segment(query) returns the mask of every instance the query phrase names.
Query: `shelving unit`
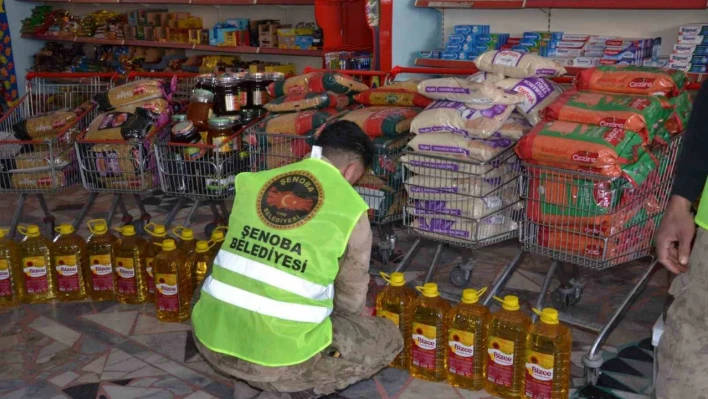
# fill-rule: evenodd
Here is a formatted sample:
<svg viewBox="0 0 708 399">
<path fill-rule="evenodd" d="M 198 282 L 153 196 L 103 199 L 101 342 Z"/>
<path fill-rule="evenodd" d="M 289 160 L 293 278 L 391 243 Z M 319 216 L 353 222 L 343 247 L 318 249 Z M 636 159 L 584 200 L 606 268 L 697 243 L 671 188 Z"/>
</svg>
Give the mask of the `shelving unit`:
<svg viewBox="0 0 708 399">
<path fill-rule="evenodd" d="M 644 10 L 677 10 L 706 9 L 706 0 L 680 0 L 676 1 L 658 0 L 537 0 L 484 0 L 480 1 L 460 0 L 415 0 L 415 7 L 446 9 L 522 9 L 545 8 L 578 9 L 621 9 Z"/>
<path fill-rule="evenodd" d="M 86 4 L 163 4 L 186 5 L 213 5 L 236 6 L 267 5 L 309 5 L 311 6 L 315 4 L 315 0 L 20 0 L 25 2 L 42 3 L 63 3 Z"/>
</svg>

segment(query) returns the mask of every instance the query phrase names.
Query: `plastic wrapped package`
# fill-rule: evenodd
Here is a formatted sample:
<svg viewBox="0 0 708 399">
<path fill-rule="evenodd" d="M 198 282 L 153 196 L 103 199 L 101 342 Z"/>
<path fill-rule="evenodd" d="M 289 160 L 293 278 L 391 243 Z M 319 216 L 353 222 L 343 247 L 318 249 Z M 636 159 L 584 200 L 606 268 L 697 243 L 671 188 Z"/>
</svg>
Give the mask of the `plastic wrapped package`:
<svg viewBox="0 0 708 399">
<path fill-rule="evenodd" d="M 524 99 L 522 102 L 516 105 L 516 110 L 522 115 L 527 118 L 530 123 L 535 124 L 539 123 L 542 119 L 540 114 L 543 110 L 554 102 L 561 94 L 562 90 L 559 86 L 548 80 L 543 78 L 527 78 L 521 79 L 507 78 L 494 83 L 499 87 L 512 92 L 523 95 Z"/>
<path fill-rule="evenodd" d="M 599 66 L 581 71 L 576 77 L 575 86 L 579 90 L 641 95 L 662 95 L 670 97 L 678 95 L 688 82 L 688 78 L 685 72 L 651 67 L 631 66 Z"/>
<path fill-rule="evenodd" d="M 484 162 L 491 160 L 503 151 L 513 145 L 514 141 L 504 138 L 492 136 L 490 139 L 469 139 L 456 134 L 448 133 L 433 133 L 431 134 L 419 134 L 414 137 L 409 144 L 412 149 L 417 152 L 433 154 L 443 156 L 453 156 L 457 159 Z"/>
<path fill-rule="evenodd" d="M 58 135 L 65 127 L 76 121 L 78 117 L 88 110 L 91 105 L 85 104 L 72 110 L 67 109 L 49 112 L 44 114 L 33 116 L 15 123 L 13 127 L 15 138 L 19 140 L 32 140 L 51 139 Z"/>
<path fill-rule="evenodd" d="M 169 101 L 176 86 L 176 76 L 168 83 L 161 80 L 151 79 L 137 80 L 123 85 L 112 88 L 105 92 L 100 93 L 94 96 L 94 100 L 98 105 L 100 110 L 105 111 L 111 110 L 117 107 L 121 107 L 129 104 L 163 98 Z"/>
<path fill-rule="evenodd" d="M 440 215 L 433 217 L 414 217 L 410 226 L 416 230 L 418 234 L 424 237 L 439 241 L 450 242 L 461 245 L 466 245 L 472 242 L 482 241 L 517 230 L 519 225 L 509 216 L 502 212 L 488 216 L 479 220 L 473 220 L 451 216 Z"/>
<path fill-rule="evenodd" d="M 421 82 L 418 86 L 418 93 L 432 99 L 441 100 L 462 102 L 468 104 L 491 106 L 497 104 L 517 104 L 523 102 L 523 97 L 517 94 L 512 93 L 508 93 L 489 82 L 478 83 L 469 81 L 465 79 L 453 77 L 430 79 Z"/>
<path fill-rule="evenodd" d="M 500 129 L 513 112 L 513 106 L 507 105 L 479 106 L 472 106 L 460 102 L 450 101 L 436 101 L 420 113 L 411 123 L 411 132 L 416 134 L 443 133 L 451 133 L 472 138 L 488 138 Z"/>
<path fill-rule="evenodd" d="M 354 99 L 361 104 L 371 106 L 398 106 L 417 107 L 426 108 L 432 101 L 432 100 L 418 93 L 417 88 L 421 80 L 410 80 L 401 82 L 395 82 L 389 85 L 369 89 L 354 96 Z"/>
<path fill-rule="evenodd" d="M 272 100 L 263 106 L 267 111 L 278 113 L 295 112 L 313 109 L 324 109 L 328 108 L 339 109 L 343 109 L 353 103 L 353 99 L 350 95 L 325 92 L 306 92 L 308 93 L 291 94 L 279 97 Z"/>
<path fill-rule="evenodd" d="M 321 126 L 333 115 L 338 112 L 333 109 L 325 109 L 323 110 L 310 110 L 293 113 L 288 113 L 273 115 L 270 116 L 264 121 L 266 133 L 292 135 L 304 135 L 312 130 Z"/>
<path fill-rule="evenodd" d="M 339 119 L 346 120 L 356 123 L 371 138 L 386 137 L 393 138 L 403 133 L 407 133 L 410 130 L 411 120 L 420 113 L 420 108 L 408 107 L 381 107 L 380 106 L 357 109 L 347 113 Z"/>
<path fill-rule="evenodd" d="M 507 77 L 520 79 L 532 77 L 557 77 L 565 74 L 567 70 L 551 59 L 534 54 L 503 50 L 495 50 L 483 53 L 474 60 L 475 65 L 482 71 L 505 76 Z"/>
<path fill-rule="evenodd" d="M 272 98 L 293 94 L 301 94 L 311 92 L 320 92 L 327 91 L 338 94 L 358 93 L 367 90 L 368 86 L 348 76 L 333 72 L 313 72 L 295 76 L 282 81 L 275 81 L 268 86 L 268 91 Z"/>
</svg>

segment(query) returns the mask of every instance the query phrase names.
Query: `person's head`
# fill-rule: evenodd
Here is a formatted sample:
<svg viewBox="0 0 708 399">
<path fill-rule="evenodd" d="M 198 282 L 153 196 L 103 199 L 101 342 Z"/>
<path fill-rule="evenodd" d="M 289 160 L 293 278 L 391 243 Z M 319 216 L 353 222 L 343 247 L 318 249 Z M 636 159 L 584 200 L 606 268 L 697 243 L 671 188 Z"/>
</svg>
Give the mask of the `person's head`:
<svg viewBox="0 0 708 399">
<path fill-rule="evenodd" d="M 369 138 L 358 125 L 350 121 L 338 121 L 329 125 L 324 128 L 315 142 L 316 146 L 322 147 L 322 155 L 330 161 L 334 166 L 338 168 L 346 180 L 352 184 L 359 180 L 373 160 L 374 154 L 374 147 L 372 142 Z"/>
</svg>

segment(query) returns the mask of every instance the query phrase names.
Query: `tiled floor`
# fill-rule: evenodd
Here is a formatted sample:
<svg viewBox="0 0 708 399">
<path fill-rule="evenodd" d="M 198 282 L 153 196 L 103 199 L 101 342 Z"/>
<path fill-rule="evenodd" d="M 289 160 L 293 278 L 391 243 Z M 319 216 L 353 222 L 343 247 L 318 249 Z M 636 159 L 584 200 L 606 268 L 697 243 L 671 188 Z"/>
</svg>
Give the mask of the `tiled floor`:
<svg viewBox="0 0 708 399">
<path fill-rule="evenodd" d="M 0 398 L 74 398 L 78 399 L 181 398 L 199 399 L 232 397 L 229 378 L 215 372 L 197 353 L 188 323 L 160 323 L 155 318 L 153 305 L 120 305 L 113 302 L 45 303 L 0 311 Z M 651 335 L 651 327 L 663 308 L 669 279 L 665 271 L 658 271 L 649 286 L 607 342 L 604 351 L 607 358 L 598 388 L 578 389 L 585 397 L 638 399 L 647 398 L 651 390 L 651 347 L 644 339 Z M 606 321 L 638 275 L 646 268 L 646 261 L 637 262 L 601 272 L 583 274 L 586 284 L 580 302 L 563 313 L 563 320 L 579 327 L 574 329 L 573 384 L 577 388 L 583 385 L 581 357 L 595 338 L 595 333 Z M 360 382 L 337 395 L 351 399 L 491 398 L 488 394 L 454 389 L 445 384 L 434 384 L 412 379 L 407 373 L 396 369 L 385 369 L 371 380 Z M 527 312 L 538 294 L 549 260 L 542 257 L 525 254 L 519 269 L 508 282 L 505 292 L 519 295 Z M 519 245 L 512 241 L 474 252 L 477 263 L 469 286 L 478 287 L 490 285 L 497 272 L 516 255 Z M 46 199 L 58 223 L 72 221 L 88 195 L 82 189 L 73 189 Z M 449 273 L 459 262 L 459 251 L 445 247 L 434 280 L 451 296 L 459 296 L 460 289 L 449 283 Z M 435 244 L 425 244 L 409 269 L 408 278 L 421 281 L 435 251 Z M 144 201 L 155 222 L 161 222 L 175 201 L 155 194 Z M 5 194 L 0 197 L 0 226 L 8 226 L 18 196 Z M 42 224 L 43 214 L 36 200 L 31 197 L 26 206 L 22 221 Z M 207 206 L 195 216 L 192 224 L 199 237 L 203 237 L 204 226 L 213 219 Z M 111 201 L 110 195 L 101 195 L 87 219 L 105 217 Z M 413 242 L 404 230 L 398 230 L 398 248 L 404 250 Z M 371 304 L 383 281 L 379 278 L 372 278 L 369 299 Z M 134 216 L 139 216 L 130 196 L 125 203 Z M 181 211 L 174 225 L 182 224 L 187 212 Z M 86 227 L 82 226 L 80 233 L 87 237 Z M 117 216 L 113 225 L 122 223 Z"/>
</svg>

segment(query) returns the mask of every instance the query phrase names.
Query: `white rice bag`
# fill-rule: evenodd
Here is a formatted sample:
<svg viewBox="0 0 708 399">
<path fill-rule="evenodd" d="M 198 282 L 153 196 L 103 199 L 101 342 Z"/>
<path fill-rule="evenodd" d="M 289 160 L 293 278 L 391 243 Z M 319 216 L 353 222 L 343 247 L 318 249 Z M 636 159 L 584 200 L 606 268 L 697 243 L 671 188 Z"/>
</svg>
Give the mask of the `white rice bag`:
<svg viewBox="0 0 708 399">
<path fill-rule="evenodd" d="M 522 102 L 523 98 L 519 95 L 508 93 L 488 82 L 477 83 L 468 81 L 462 78 L 448 77 L 447 78 L 427 79 L 418 84 L 418 93 L 432 99 L 455 101 L 471 104 L 481 105 L 506 104 L 516 104 Z"/>
<path fill-rule="evenodd" d="M 482 138 L 488 138 L 500 129 L 511 114 L 514 107 L 510 105 L 474 106 L 454 101 L 435 101 L 412 120 L 410 131 L 417 134 L 438 133 L 454 133 L 465 137 Z"/>
<path fill-rule="evenodd" d="M 499 137 L 507 138 L 513 140 L 518 140 L 524 135 L 530 131 L 533 127 L 526 118 L 521 115 L 517 113 L 512 113 L 511 115 L 497 131 L 495 135 L 499 134 Z"/>
<path fill-rule="evenodd" d="M 499 75 L 481 71 L 467 77 L 466 79 L 468 82 L 479 83 L 487 82 L 490 83 L 495 83 L 506 78 L 502 75 Z"/>
<path fill-rule="evenodd" d="M 487 196 L 483 198 L 471 198 L 464 200 L 455 201 L 435 200 L 411 200 L 406 208 L 407 212 L 412 215 L 434 217 L 437 215 L 446 216 L 460 216 L 474 219 L 478 219 L 496 211 L 501 208 L 504 202 L 499 196 Z"/>
<path fill-rule="evenodd" d="M 495 137 L 488 139 L 469 139 L 459 135 L 450 133 L 433 133 L 431 134 L 418 134 L 408 144 L 410 148 L 417 152 L 446 156 L 452 155 L 480 162 L 485 162 L 492 159 L 505 150 L 513 145 L 515 142 L 507 138 Z"/>
<path fill-rule="evenodd" d="M 523 95 L 524 101 L 516 105 L 516 109 L 533 124 L 538 124 L 542 119 L 539 113 L 557 99 L 563 91 L 561 87 L 546 79 L 542 78 L 526 78 L 522 79 L 508 78 L 496 82 L 497 87 Z"/>
<path fill-rule="evenodd" d="M 480 197 L 489 193 L 501 184 L 501 179 L 498 177 L 493 178 L 488 176 L 482 177 L 450 178 L 420 175 L 416 175 L 408 178 L 405 182 L 405 187 L 410 199 L 435 200 L 466 200 L 473 196 Z"/>
<path fill-rule="evenodd" d="M 496 74 L 500 74 L 509 77 L 522 79 L 529 77 L 557 77 L 566 73 L 565 69 L 553 60 L 534 54 L 503 50 L 492 50 L 484 53 L 477 57 L 474 62 L 479 70 Z"/>
<path fill-rule="evenodd" d="M 401 162 L 408 171 L 417 174 L 424 174 L 431 177 L 448 177 L 463 178 L 473 176 L 484 176 L 488 178 L 497 178 L 503 175 L 504 169 L 495 166 L 490 164 L 479 164 L 465 160 L 463 156 L 457 155 L 447 155 L 443 157 L 437 157 L 423 156 L 411 153 L 401 156 Z M 517 159 L 515 156 L 510 159 Z"/>
<path fill-rule="evenodd" d="M 425 237 L 437 240 L 446 240 L 461 244 L 467 244 L 492 238 L 507 233 L 518 230 L 518 224 L 502 212 L 485 217 L 480 220 L 472 220 L 451 216 L 421 217 L 409 218 L 412 222 L 410 226 L 416 229 L 419 234 Z"/>
</svg>

